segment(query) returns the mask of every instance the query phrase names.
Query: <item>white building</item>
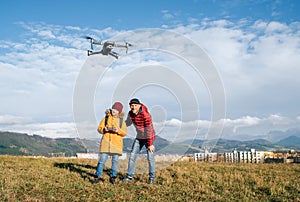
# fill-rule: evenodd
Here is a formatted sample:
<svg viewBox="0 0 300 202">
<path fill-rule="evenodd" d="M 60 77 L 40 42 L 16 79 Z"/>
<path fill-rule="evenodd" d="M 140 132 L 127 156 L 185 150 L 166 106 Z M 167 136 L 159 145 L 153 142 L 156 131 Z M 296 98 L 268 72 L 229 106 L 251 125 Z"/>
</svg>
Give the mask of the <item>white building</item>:
<svg viewBox="0 0 300 202">
<path fill-rule="evenodd" d="M 98 159 L 99 158 L 99 154 L 97 153 L 76 153 L 77 158 L 83 159 L 81 158 L 90 159 Z"/>
<path fill-rule="evenodd" d="M 233 152 L 224 153 L 224 161 L 227 162 L 235 163 L 239 162 L 239 155 L 237 151 L 238 150 L 234 150 Z"/>
<path fill-rule="evenodd" d="M 254 149 L 249 150 L 251 151 L 238 151 L 234 150 L 233 152 L 224 153 L 224 160 L 225 162 L 229 162 L 236 163 L 234 162 L 245 163 L 263 163 L 264 161 L 264 152 L 262 151 L 257 151 Z"/>
<path fill-rule="evenodd" d="M 93 159 L 99 160 L 97 159 L 99 159 L 99 153 L 76 153 L 77 158 Z M 122 156 L 119 157 L 120 160 L 123 160 L 127 158 L 127 153 L 123 153 Z M 110 159 L 110 156 L 109 157 Z"/>
<path fill-rule="evenodd" d="M 218 154 L 216 153 L 210 153 L 206 151 L 204 152 L 198 153 L 194 153 L 194 160 L 196 161 L 200 161 L 215 162 L 218 160 Z"/>
</svg>

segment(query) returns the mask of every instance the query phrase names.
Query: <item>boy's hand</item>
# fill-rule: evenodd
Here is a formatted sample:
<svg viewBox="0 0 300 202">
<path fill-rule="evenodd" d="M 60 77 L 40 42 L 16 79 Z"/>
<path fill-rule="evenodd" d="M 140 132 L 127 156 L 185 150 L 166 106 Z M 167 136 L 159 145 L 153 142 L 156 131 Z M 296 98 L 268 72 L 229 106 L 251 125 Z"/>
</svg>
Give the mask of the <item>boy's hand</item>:
<svg viewBox="0 0 300 202">
<path fill-rule="evenodd" d="M 104 134 L 106 132 L 108 132 L 108 128 L 106 126 L 103 130 Z"/>
<path fill-rule="evenodd" d="M 114 128 L 106 127 L 102 130 L 105 132 L 109 132 L 118 133 L 118 128 Z"/>
</svg>

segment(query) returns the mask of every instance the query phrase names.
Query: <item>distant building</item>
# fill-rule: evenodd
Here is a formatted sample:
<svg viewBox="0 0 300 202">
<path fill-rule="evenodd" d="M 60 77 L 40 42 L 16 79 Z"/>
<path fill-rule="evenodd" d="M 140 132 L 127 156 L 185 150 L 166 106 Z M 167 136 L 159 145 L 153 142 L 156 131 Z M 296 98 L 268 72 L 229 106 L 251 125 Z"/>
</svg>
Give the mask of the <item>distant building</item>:
<svg viewBox="0 0 300 202">
<path fill-rule="evenodd" d="M 98 159 L 99 158 L 99 154 L 97 153 L 76 153 L 77 158 L 84 159 L 82 158 L 87 159 Z"/>
<path fill-rule="evenodd" d="M 155 159 L 157 162 L 166 161 L 177 161 L 182 157 L 181 155 L 177 155 L 173 154 L 175 155 L 167 154 L 162 154 L 158 155 L 155 155 Z M 145 157 L 146 159 L 146 156 Z"/>
<path fill-rule="evenodd" d="M 224 153 L 224 162 L 236 163 L 239 162 L 239 154 L 237 150 L 232 151 L 234 152 L 228 152 Z"/>
<path fill-rule="evenodd" d="M 251 149 L 248 151 L 239 151 L 235 150 L 232 152 L 224 153 L 225 158 L 225 162 L 240 163 L 263 163 L 264 161 L 264 152 L 262 151 L 256 151 L 255 149 Z"/>
<path fill-rule="evenodd" d="M 213 162 L 217 161 L 220 162 L 241 163 L 300 163 L 300 153 L 298 153 L 293 150 L 289 152 L 274 152 L 260 151 L 256 151 L 255 149 L 251 149 L 248 151 L 240 151 L 234 150 L 231 152 L 226 152 L 222 154 L 212 153 L 207 152 L 207 151 L 200 153 L 194 153 L 194 161 L 204 161 Z"/>
<path fill-rule="evenodd" d="M 76 153 L 77 158 L 83 159 L 81 158 L 90 159 L 94 159 L 98 160 L 99 158 L 99 153 Z M 122 156 L 121 156 L 118 158 L 122 160 L 127 158 L 127 154 L 125 153 L 123 153 Z"/>
<path fill-rule="evenodd" d="M 63 152 L 57 152 L 55 153 L 48 153 L 48 156 L 51 157 L 65 157 L 65 153 Z"/>
<path fill-rule="evenodd" d="M 252 153 L 252 163 L 264 163 L 264 152 L 262 151 L 255 151 L 255 149 Z"/>
<path fill-rule="evenodd" d="M 216 153 L 211 153 L 206 150 L 204 151 L 206 152 L 194 153 L 194 160 L 197 161 L 202 161 L 213 162 L 217 162 L 218 160 L 218 154 Z"/>
</svg>

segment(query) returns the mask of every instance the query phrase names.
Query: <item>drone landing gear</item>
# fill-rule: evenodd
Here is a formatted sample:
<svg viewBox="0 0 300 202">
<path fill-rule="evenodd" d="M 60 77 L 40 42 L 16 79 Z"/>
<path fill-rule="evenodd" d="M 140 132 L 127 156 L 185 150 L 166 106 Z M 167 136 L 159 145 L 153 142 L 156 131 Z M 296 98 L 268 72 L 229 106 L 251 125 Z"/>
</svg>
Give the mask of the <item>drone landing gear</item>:
<svg viewBox="0 0 300 202">
<path fill-rule="evenodd" d="M 88 50 L 87 51 L 87 56 L 88 56 L 92 55 L 92 51 Z"/>
<path fill-rule="evenodd" d="M 100 54 L 102 52 L 98 51 L 96 52 L 89 50 L 87 50 L 87 55 L 90 56 L 96 54 Z"/>
<path fill-rule="evenodd" d="M 109 56 L 110 55 L 116 58 L 117 60 L 119 57 L 119 55 L 115 52 L 109 52 Z"/>
<path fill-rule="evenodd" d="M 107 54 L 103 54 L 103 51 L 96 51 L 96 52 L 89 50 L 87 50 L 87 56 L 89 56 L 97 54 L 108 55 L 108 54 L 116 58 L 117 60 L 119 57 L 118 53 L 114 52 L 110 52 Z"/>
</svg>

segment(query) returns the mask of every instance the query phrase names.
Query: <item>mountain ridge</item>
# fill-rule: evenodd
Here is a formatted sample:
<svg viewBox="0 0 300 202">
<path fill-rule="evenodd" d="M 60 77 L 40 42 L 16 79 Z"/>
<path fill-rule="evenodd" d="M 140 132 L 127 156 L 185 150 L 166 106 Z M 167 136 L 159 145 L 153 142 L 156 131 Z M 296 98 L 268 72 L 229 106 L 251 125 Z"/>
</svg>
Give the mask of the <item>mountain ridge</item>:
<svg viewBox="0 0 300 202">
<path fill-rule="evenodd" d="M 52 156 L 56 154 L 64 154 L 64 156 L 74 156 L 78 153 L 85 152 L 91 152 L 95 153 L 99 151 L 99 144 L 100 140 L 93 140 L 73 138 L 54 138 L 43 137 L 35 134 L 33 135 L 29 135 L 25 133 L 7 132 L 0 131 L 0 155 L 9 154 L 7 155 L 38 156 Z M 264 151 L 287 150 L 291 149 L 300 150 L 300 138 L 296 136 L 290 136 L 274 143 L 264 139 L 259 139 L 248 141 L 231 140 L 223 139 L 218 139 L 215 146 L 211 150 L 211 152 L 219 152 L 217 153 L 229 152 L 235 149 L 242 151 L 253 149 Z M 198 152 L 203 151 L 202 144 L 206 141 L 197 139 L 191 141 L 185 141 L 177 143 L 171 142 L 159 136 L 157 136 L 155 143 L 157 154 L 192 154 Z M 124 153 L 129 153 L 131 149 L 134 140 L 129 138 L 123 138 L 124 145 L 123 150 Z M 141 153 L 145 153 L 144 149 Z"/>
</svg>

